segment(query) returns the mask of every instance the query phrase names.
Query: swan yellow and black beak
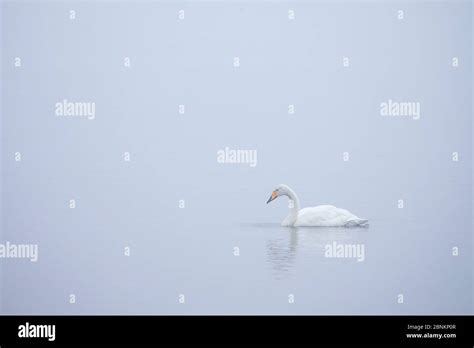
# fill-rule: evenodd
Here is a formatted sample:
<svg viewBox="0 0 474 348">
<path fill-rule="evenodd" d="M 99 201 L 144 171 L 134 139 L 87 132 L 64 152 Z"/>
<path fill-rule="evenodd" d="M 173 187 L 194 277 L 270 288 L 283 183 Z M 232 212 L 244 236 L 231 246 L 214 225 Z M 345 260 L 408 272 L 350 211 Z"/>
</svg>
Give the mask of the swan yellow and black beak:
<svg viewBox="0 0 474 348">
<path fill-rule="evenodd" d="M 278 197 L 278 193 L 275 191 L 273 191 L 270 197 L 267 201 L 267 204 L 272 201 Z"/>
</svg>

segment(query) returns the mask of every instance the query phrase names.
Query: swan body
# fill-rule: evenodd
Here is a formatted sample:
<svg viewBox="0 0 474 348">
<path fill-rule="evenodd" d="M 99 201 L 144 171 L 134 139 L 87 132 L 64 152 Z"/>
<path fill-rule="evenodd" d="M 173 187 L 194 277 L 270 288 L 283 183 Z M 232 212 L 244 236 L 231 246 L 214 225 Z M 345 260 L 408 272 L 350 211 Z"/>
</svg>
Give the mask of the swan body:
<svg viewBox="0 0 474 348">
<path fill-rule="evenodd" d="M 348 227 L 357 226 L 368 226 L 368 220 L 359 218 L 355 215 L 348 211 L 331 205 L 323 205 L 299 209 L 299 201 L 294 191 L 288 185 L 278 185 L 267 202 L 268 203 L 281 196 L 287 196 L 292 203 L 290 205 L 290 213 L 281 223 L 282 226 L 298 227 L 311 226 L 320 226 L 329 227 L 344 226 Z"/>
</svg>

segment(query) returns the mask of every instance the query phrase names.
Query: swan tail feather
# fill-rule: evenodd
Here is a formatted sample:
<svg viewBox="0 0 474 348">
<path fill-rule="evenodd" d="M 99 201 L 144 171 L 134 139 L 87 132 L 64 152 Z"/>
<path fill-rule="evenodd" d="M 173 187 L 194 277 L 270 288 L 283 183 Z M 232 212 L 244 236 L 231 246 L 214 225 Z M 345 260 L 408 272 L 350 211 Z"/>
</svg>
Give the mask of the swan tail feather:
<svg viewBox="0 0 474 348">
<path fill-rule="evenodd" d="M 345 226 L 348 227 L 353 227 L 360 226 L 365 227 L 369 225 L 367 219 L 354 218 L 346 222 Z"/>
</svg>

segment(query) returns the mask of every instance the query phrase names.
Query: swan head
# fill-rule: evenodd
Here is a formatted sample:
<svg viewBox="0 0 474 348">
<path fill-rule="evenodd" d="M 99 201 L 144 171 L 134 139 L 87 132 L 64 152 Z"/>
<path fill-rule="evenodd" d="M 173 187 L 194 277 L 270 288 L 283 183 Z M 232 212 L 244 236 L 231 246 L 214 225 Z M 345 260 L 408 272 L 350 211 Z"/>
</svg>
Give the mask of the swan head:
<svg viewBox="0 0 474 348">
<path fill-rule="evenodd" d="M 267 204 L 274 200 L 280 196 L 289 196 L 291 190 L 287 185 L 281 184 L 280 184 L 273 190 L 270 197 L 267 201 Z"/>
</svg>

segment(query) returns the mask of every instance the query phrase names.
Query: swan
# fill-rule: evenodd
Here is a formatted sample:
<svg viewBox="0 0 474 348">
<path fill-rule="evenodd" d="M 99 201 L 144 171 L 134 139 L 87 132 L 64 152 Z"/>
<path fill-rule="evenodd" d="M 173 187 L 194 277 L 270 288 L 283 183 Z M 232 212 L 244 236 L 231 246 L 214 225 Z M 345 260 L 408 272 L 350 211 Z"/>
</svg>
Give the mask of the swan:
<svg viewBox="0 0 474 348">
<path fill-rule="evenodd" d="M 290 213 L 281 223 L 282 226 L 298 227 L 309 226 L 323 226 L 327 227 L 344 226 L 348 227 L 357 226 L 368 226 L 368 220 L 359 218 L 348 211 L 331 205 L 322 205 L 314 207 L 309 207 L 299 210 L 299 201 L 297 196 L 293 190 L 288 186 L 280 183 L 273 191 L 267 202 L 267 204 L 281 196 L 287 196 L 293 204 L 290 204 Z"/>
</svg>

